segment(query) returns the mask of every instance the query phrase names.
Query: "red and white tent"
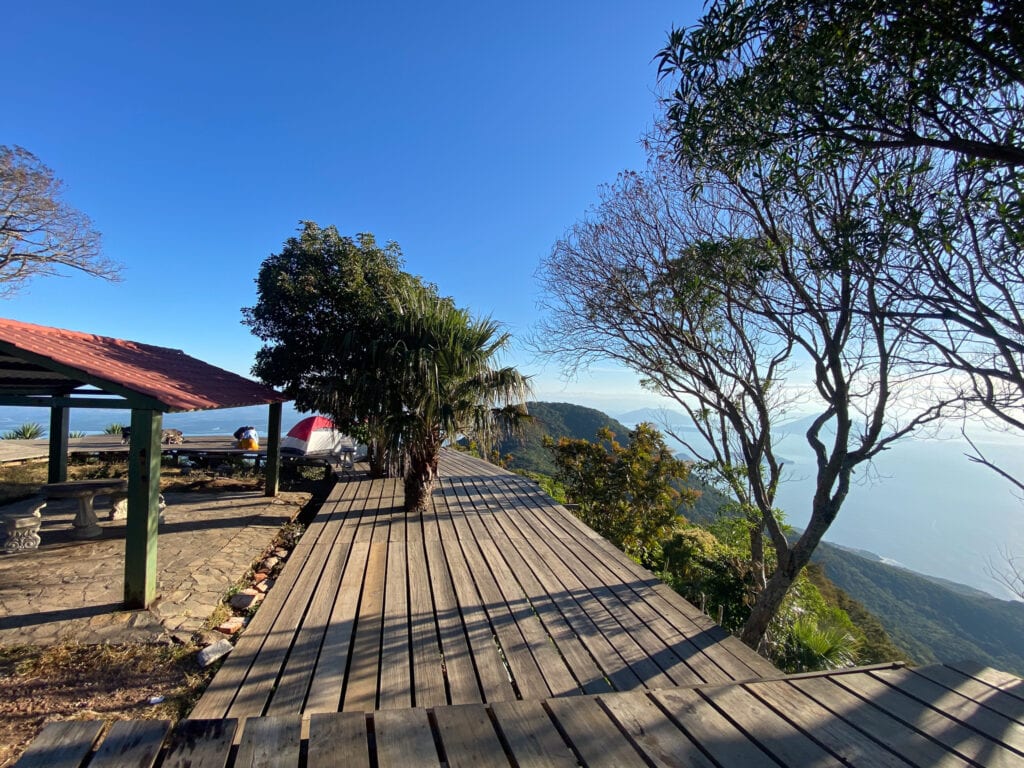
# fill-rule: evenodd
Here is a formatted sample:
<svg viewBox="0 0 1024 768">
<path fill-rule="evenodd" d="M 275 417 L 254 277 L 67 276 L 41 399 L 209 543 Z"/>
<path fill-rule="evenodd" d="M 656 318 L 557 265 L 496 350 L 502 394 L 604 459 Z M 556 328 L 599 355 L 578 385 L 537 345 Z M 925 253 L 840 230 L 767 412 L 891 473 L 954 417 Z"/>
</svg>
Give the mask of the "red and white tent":
<svg viewBox="0 0 1024 768">
<path fill-rule="evenodd" d="M 330 419 L 318 415 L 305 418 L 294 425 L 281 442 L 281 453 L 287 455 L 321 455 L 338 454 L 346 450 L 350 451 L 354 449 L 354 441 L 349 437 L 338 430 Z"/>
</svg>

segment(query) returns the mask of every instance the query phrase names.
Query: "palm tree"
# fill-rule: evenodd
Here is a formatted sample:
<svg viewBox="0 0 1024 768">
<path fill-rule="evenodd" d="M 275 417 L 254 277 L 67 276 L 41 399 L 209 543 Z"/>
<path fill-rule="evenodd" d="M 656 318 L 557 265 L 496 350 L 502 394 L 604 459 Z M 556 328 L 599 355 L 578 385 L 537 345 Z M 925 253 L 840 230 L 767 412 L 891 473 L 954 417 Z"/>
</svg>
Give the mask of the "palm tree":
<svg viewBox="0 0 1024 768">
<path fill-rule="evenodd" d="M 527 379 L 513 367 L 496 367 L 496 357 L 509 345 L 510 335 L 501 331 L 498 323 L 488 318 L 474 320 L 466 310 L 457 308 L 450 299 L 439 297 L 433 292 L 414 285 L 394 307 L 396 332 L 389 354 L 402 375 L 395 380 L 400 392 L 401 408 L 392 412 L 386 421 L 391 450 L 405 457 L 404 489 L 406 510 L 422 509 L 426 505 L 437 477 L 440 449 L 449 441 L 469 432 L 486 443 L 497 430 L 513 430 L 526 416 L 524 403 L 528 389 Z"/>
</svg>

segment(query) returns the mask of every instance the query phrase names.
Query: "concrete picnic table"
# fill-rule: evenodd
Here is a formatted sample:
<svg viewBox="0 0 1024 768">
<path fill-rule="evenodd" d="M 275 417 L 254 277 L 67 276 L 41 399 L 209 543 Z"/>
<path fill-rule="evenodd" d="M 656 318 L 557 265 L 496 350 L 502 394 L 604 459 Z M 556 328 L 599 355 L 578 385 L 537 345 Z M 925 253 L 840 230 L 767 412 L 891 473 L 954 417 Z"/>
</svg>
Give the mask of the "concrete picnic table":
<svg viewBox="0 0 1024 768">
<path fill-rule="evenodd" d="M 127 496 L 128 481 L 124 479 L 90 479 L 46 484 L 43 489 L 48 499 L 59 498 L 78 498 L 79 509 L 73 522 L 75 538 L 83 539 L 96 538 L 103 534 L 94 509 L 94 498 L 98 495 L 112 495 Z"/>
</svg>

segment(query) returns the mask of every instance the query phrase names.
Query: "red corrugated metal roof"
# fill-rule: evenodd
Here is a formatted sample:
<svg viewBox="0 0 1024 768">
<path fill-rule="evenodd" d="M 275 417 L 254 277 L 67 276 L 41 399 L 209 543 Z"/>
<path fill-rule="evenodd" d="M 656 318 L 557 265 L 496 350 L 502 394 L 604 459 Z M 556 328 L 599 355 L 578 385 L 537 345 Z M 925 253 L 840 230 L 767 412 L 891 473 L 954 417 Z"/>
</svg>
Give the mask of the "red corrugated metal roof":
<svg viewBox="0 0 1024 768">
<path fill-rule="evenodd" d="M 186 355 L 183 351 L 114 338 L 31 324 L 0 318 L 0 343 L 6 351 L 16 357 L 18 349 L 36 356 L 32 361 L 44 368 L 48 367 L 44 358 L 57 364 L 56 369 L 70 369 L 81 374 L 81 381 L 106 390 L 105 383 L 117 392 L 122 389 L 154 399 L 171 411 L 191 411 L 285 402 L 288 397 L 271 388 Z"/>
</svg>

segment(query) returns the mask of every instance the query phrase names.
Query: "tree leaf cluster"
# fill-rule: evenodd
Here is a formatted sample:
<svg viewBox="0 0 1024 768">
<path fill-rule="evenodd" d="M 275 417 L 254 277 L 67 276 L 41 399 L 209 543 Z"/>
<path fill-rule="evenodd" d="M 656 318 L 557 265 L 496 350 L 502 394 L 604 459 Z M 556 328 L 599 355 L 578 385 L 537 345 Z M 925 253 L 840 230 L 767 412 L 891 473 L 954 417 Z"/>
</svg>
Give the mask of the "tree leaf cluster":
<svg viewBox="0 0 1024 768">
<path fill-rule="evenodd" d="M 364 441 L 370 449 L 373 473 L 403 472 L 408 508 L 424 506 L 435 482 L 440 447 L 466 433 L 488 442 L 494 430 L 512 428 L 525 417 L 526 379 L 516 369 L 495 364 L 510 339 L 493 319 L 477 319 L 419 278 L 404 271 L 400 248 L 392 242 L 380 247 L 372 235 L 342 236 L 334 226 L 323 228 L 307 220 L 297 236 L 287 239 L 281 252 L 265 259 L 257 276 L 258 302 L 243 310 L 244 321 L 263 342 L 252 372 L 294 399 L 298 410 L 329 414 L 338 428 Z"/>
<path fill-rule="evenodd" d="M 549 440 L 547 445 L 554 458 L 556 468 L 555 479 L 562 484 L 577 517 L 628 555 L 644 565 L 652 565 L 661 559 L 661 543 L 678 527 L 678 508 L 695 500 L 697 493 L 683 485 L 689 473 L 689 466 L 672 455 L 659 432 L 649 424 L 642 423 L 630 432 L 625 445 L 619 443 L 612 432 L 606 428 L 598 432 L 596 441 L 562 437 L 556 442 Z"/>
</svg>

